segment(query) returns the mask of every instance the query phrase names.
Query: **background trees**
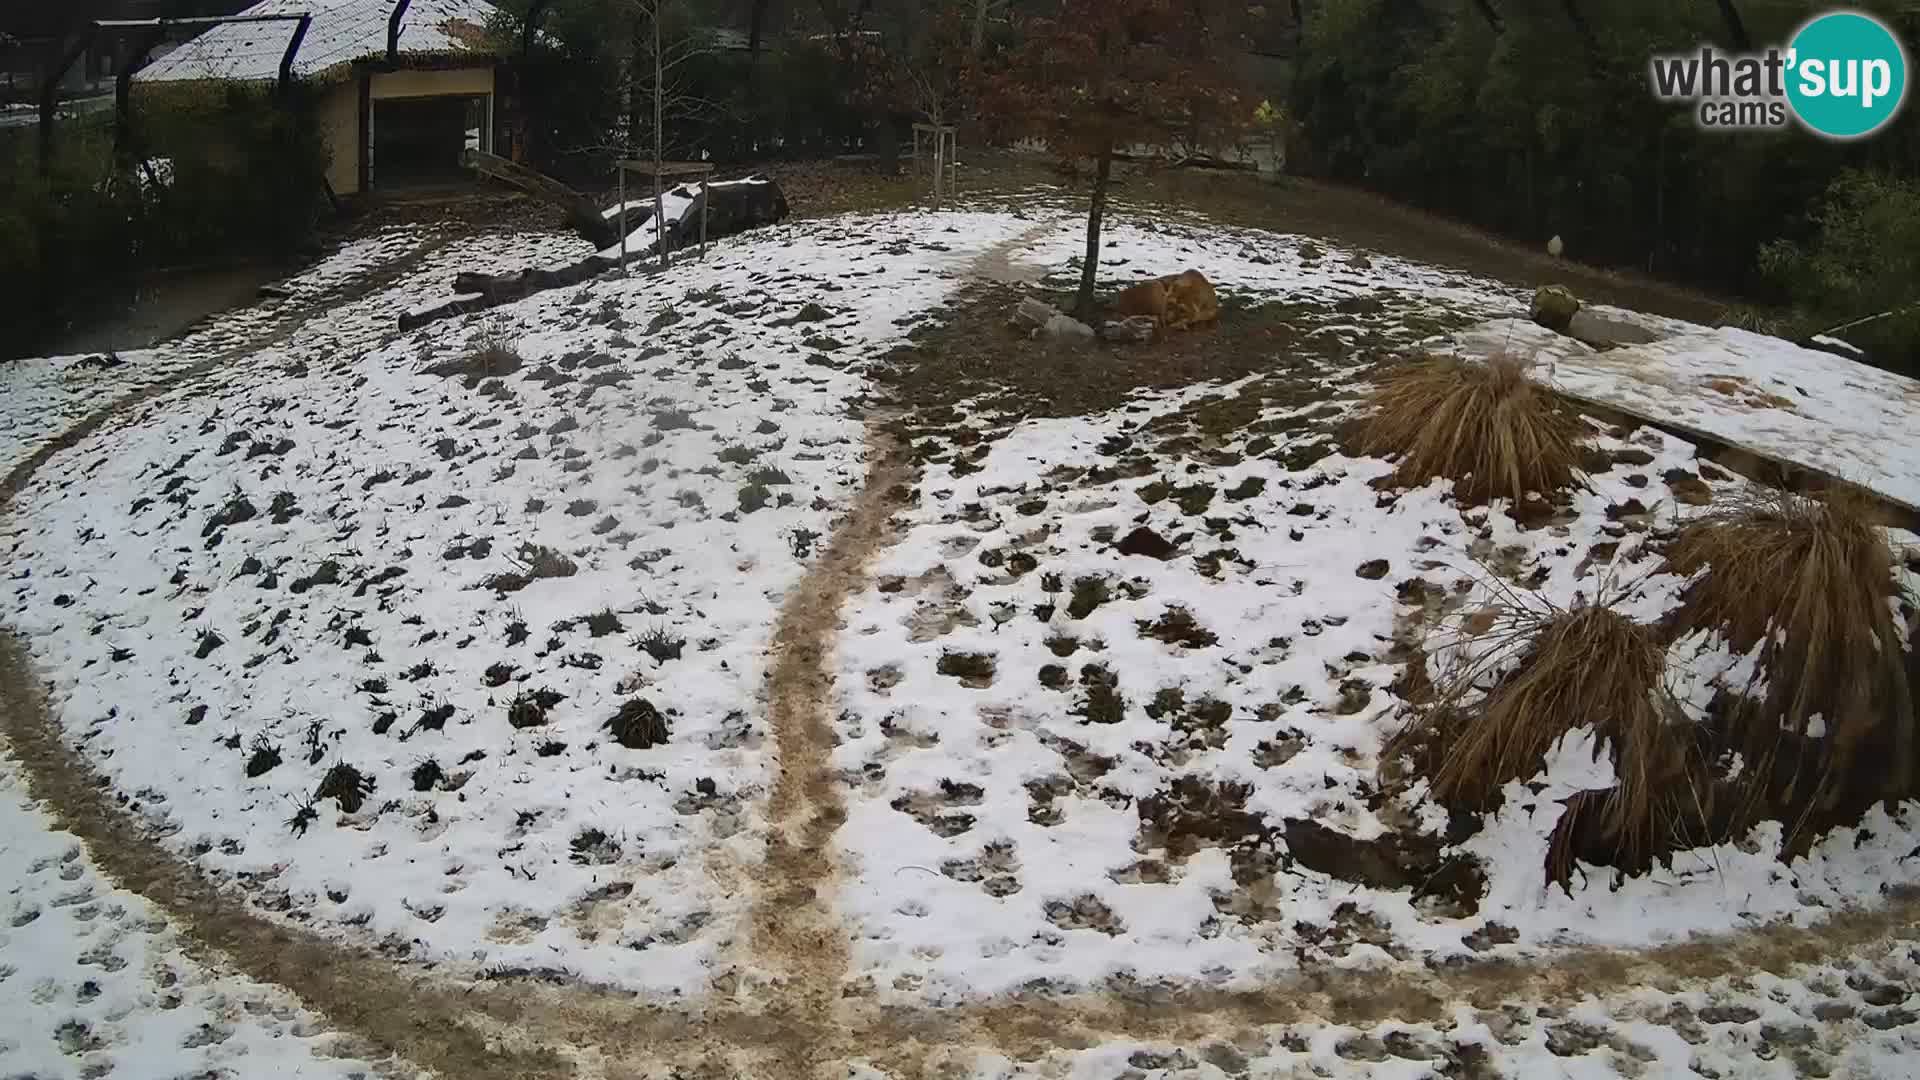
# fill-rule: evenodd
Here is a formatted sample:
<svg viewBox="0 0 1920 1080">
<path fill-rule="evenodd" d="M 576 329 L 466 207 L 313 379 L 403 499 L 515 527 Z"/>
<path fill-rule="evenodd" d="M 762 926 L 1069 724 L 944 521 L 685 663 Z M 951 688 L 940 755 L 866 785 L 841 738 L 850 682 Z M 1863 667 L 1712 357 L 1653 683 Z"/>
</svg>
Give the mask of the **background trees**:
<svg viewBox="0 0 1920 1080">
<path fill-rule="evenodd" d="M 1827 274 L 1829 285 L 1812 291 L 1807 276 L 1780 259 L 1761 260 L 1760 249 L 1776 239 L 1817 246 L 1832 183 L 1852 169 L 1883 178 L 1839 191 L 1849 220 L 1862 212 L 1862 199 L 1884 202 L 1884 218 L 1904 220 L 1893 179 L 1920 175 L 1920 145 L 1912 109 L 1874 138 L 1855 144 L 1831 144 L 1800 131 L 1737 134 L 1699 131 L 1685 109 L 1656 102 L 1648 91 L 1647 61 L 1656 52 L 1684 52 L 1710 42 L 1722 48 L 1781 46 L 1815 9 L 1788 0 L 1736 0 L 1683 4 L 1653 0 L 1439 3 L 1410 0 L 1324 0 L 1306 4 L 1292 100 L 1303 131 L 1294 164 L 1539 245 L 1555 233 L 1565 238 L 1569 254 L 1586 261 L 1628 267 L 1767 302 L 1797 304 L 1832 326 L 1889 300 Z M 1892 249 L 1902 231 L 1890 227 L 1844 241 L 1860 261 L 1898 270 L 1907 262 Z M 1876 12 L 1910 42 L 1920 33 L 1920 20 L 1907 6 L 1875 0 L 1857 6 Z M 1920 282 L 1905 274 L 1897 289 L 1920 300 Z"/>
</svg>

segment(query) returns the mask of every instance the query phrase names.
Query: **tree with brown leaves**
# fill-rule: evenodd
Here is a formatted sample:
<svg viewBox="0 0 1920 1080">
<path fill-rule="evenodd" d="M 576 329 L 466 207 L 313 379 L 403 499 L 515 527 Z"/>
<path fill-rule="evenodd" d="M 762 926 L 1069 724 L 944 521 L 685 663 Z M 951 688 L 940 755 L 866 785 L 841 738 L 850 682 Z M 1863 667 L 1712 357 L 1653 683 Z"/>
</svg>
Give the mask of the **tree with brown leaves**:
<svg viewBox="0 0 1920 1080">
<path fill-rule="evenodd" d="M 983 91 L 983 115 L 1010 135 L 1040 138 L 1057 154 L 1094 162 L 1093 188 L 1088 218 L 1086 256 L 1075 307 L 1084 317 L 1092 311 L 1102 228 L 1115 153 L 1129 147 L 1211 149 L 1229 144 L 1252 123 L 1258 102 L 1238 74 L 1245 29 L 1262 10 L 1229 0 L 1060 0 L 1051 14 L 1022 21 L 1016 28 L 1017 45 L 987 79 Z"/>
</svg>

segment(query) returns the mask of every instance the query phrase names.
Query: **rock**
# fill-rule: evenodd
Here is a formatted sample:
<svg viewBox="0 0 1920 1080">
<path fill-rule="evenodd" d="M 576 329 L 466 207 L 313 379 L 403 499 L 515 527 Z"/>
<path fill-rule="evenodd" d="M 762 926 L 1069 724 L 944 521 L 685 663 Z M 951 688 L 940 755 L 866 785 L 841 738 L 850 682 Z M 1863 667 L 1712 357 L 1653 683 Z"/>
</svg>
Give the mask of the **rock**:
<svg viewBox="0 0 1920 1080">
<path fill-rule="evenodd" d="M 1530 316 L 1535 323 L 1558 333 L 1567 333 L 1570 322 L 1581 307 L 1580 301 L 1568 290 L 1561 286 L 1544 286 L 1537 290 L 1532 302 Z"/>
<path fill-rule="evenodd" d="M 1556 258 L 1560 258 L 1564 252 L 1564 243 L 1562 237 L 1556 233 L 1548 242 L 1547 247 L 1547 251 L 1550 256 Z"/>
<path fill-rule="evenodd" d="M 1385 577 L 1391 567 L 1387 559 L 1376 559 L 1361 563 L 1356 572 L 1359 577 L 1368 580 L 1379 580 Z"/>
<path fill-rule="evenodd" d="M 1163 561 L 1173 558 L 1176 550 L 1175 545 L 1152 530 L 1143 526 L 1135 529 L 1122 539 L 1117 546 L 1119 553 L 1125 555 L 1139 555 Z"/>
<path fill-rule="evenodd" d="M 1090 326 L 1078 320 L 1062 314 L 1055 314 L 1042 328 L 1047 335 L 1056 339 L 1068 340 L 1091 341 L 1095 338 L 1095 332 Z"/>
<path fill-rule="evenodd" d="M 1158 329 L 1157 321 L 1151 316 L 1134 316 L 1116 321 L 1108 321 L 1102 324 L 1098 336 L 1104 341 L 1117 344 L 1138 344 L 1152 341 Z"/>
<path fill-rule="evenodd" d="M 1625 320 L 1612 318 L 1581 308 L 1573 313 L 1563 333 L 1597 349 L 1645 344 L 1660 340 L 1663 336 L 1645 327 Z M 1538 301 L 1536 297 L 1535 318 L 1538 322 Z"/>
<path fill-rule="evenodd" d="M 1036 299 L 1030 297 L 1022 299 L 1014 313 L 1012 321 L 1013 325 L 1033 329 L 1045 327 L 1051 320 L 1060 314 L 1057 309 Z"/>
</svg>

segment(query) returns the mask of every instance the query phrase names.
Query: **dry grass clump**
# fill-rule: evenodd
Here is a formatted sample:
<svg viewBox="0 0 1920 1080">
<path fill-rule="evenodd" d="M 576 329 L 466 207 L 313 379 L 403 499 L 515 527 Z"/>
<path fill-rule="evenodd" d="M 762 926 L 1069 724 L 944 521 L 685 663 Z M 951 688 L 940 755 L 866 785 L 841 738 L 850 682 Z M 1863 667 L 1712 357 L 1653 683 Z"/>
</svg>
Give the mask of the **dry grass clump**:
<svg viewBox="0 0 1920 1080">
<path fill-rule="evenodd" d="M 1580 424 L 1559 399 L 1526 375 L 1527 362 L 1504 354 L 1483 362 L 1447 357 L 1431 357 L 1407 363 L 1388 373 L 1368 399 L 1372 410 L 1353 428 L 1351 440 L 1358 453 L 1399 457 L 1394 481 L 1413 487 L 1440 476 L 1456 481 L 1456 491 L 1463 500 L 1479 502 L 1498 497 L 1521 500 L 1530 492 L 1548 494 L 1569 488 L 1578 477 Z"/>
<path fill-rule="evenodd" d="M 1438 680 L 1435 704 L 1397 736 L 1391 751 L 1407 751 L 1441 804 L 1480 812 L 1498 805 L 1504 785 L 1537 776 L 1553 746 L 1575 728 L 1590 727 L 1609 751 L 1618 782 L 1599 796 L 1597 833 L 1625 865 L 1644 864 L 1651 855 L 1671 845 L 1676 825 L 1697 810 L 1693 729 L 1663 686 L 1665 650 L 1656 631 L 1600 604 L 1564 611 L 1534 609 L 1515 601 L 1497 609 L 1492 628 L 1465 641 L 1471 655 Z"/>
<path fill-rule="evenodd" d="M 466 389 L 473 389 L 486 379 L 502 377 L 519 371 L 525 362 L 517 351 L 516 343 L 501 329 L 491 328 L 474 339 L 472 350 L 463 355 L 445 360 L 427 367 L 424 373 L 441 378 L 461 378 Z"/>
<path fill-rule="evenodd" d="M 643 750 L 667 743 L 671 734 L 669 721 L 651 703 L 643 699 L 633 698 L 623 703 L 619 710 L 604 725 L 618 744 L 626 748 Z"/>
<path fill-rule="evenodd" d="M 553 548 L 524 542 L 517 550 L 517 561 L 522 568 L 518 571 L 493 575 L 486 580 L 485 586 L 502 593 L 516 592 L 539 580 L 570 577 L 577 573 L 578 567 L 574 561 Z"/>
<path fill-rule="evenodd" d="M 1686 590 L 1677 619 L 1681 632 L 1704 628 L 1719 631 L 1739 653 L 1759 647 L 1755 673 L 1742 698 L 1719 719 L 1721 749 L 1741 753 L 1751 783 L 1744 785 L 1749 806 L 1792 817 L 1825 818 L 1847 805 L 1862 811 L 1874 801 L 1913 794 L 1920 767 L 1915 758 L 1915 707 L 1906 665 L 1903 629 L 1895 619 L 1894 555 L 1874 520 L 1871 499 L 1855 489 L 1837 488 L 1822 497 L 1759 491 L 1691 522 L 1668 549 L 1668 568 L 1681 575 L 1699 575 Z"/>
</svg>

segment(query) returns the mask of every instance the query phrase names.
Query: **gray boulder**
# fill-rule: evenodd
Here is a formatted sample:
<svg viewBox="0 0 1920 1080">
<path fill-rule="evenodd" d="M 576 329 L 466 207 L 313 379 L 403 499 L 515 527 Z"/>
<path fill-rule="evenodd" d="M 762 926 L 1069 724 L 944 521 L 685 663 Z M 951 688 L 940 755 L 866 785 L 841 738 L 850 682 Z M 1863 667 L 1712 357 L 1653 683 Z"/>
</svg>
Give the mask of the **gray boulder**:
<svg viewBox="0 0 1920 1080">
<path fill-rule="evenodd" d="M 1563 332 L 1567 335 L 1597 349 L 1604 349 L 1645 344 L 1660 340 L 1662 335 L 1639 324 L 1599 314 L 1583 307 L 1573 314 Z"/>
</svg>

